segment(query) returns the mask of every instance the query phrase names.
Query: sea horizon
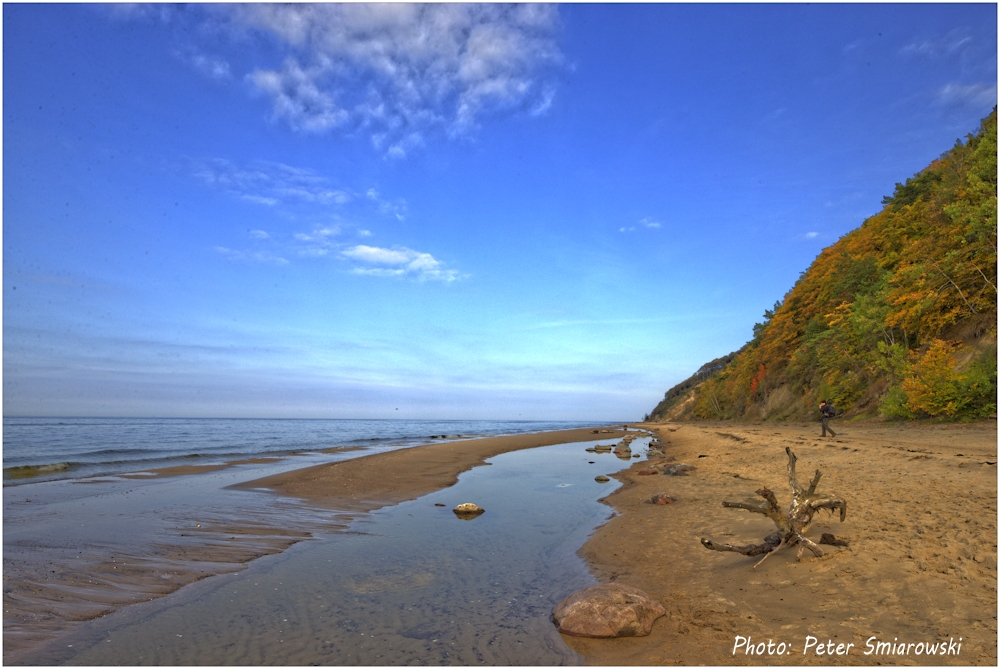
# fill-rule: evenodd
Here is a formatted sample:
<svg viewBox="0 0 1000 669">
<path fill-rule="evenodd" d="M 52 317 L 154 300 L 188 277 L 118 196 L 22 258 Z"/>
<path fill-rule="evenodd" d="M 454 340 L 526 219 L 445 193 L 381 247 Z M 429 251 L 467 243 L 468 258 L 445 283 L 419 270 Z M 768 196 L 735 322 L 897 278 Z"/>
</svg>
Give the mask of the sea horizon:
<svg viewBox="0 0 1000 669">
<path fill-rule="evenodd" d="M 260 418 L 52 416 L 3 416 L 3 483 L 9 485 L 122 474 L 181 465 L 215 465 L 245 457 L 277 457 L 352 449 L 374 453 L 449 440 L 472 439 L 610 424 L 604 421 L 495 420 L 376 418 Z"/>
</svg>

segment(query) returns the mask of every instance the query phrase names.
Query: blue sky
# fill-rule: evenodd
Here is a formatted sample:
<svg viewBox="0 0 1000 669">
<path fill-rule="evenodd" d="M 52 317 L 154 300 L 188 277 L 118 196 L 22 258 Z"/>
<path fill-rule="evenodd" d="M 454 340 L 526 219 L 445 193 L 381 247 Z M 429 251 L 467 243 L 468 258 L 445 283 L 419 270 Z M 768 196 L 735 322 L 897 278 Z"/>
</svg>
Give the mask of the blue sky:
<svg viewBox="0 0 1000 669">
<path fill-rule="evenodd" d="M 3 5 L 3 404 L 5 415 L 338 417 L 635 420 L 652 409 L 666 390 L 709 360 L 739 348 L 818 253 L 880 209 L 882 197 L 978 126 L 996 103 L 997 16 L 995 4 L 849 5 L 247 5 Z"/>
</svg>

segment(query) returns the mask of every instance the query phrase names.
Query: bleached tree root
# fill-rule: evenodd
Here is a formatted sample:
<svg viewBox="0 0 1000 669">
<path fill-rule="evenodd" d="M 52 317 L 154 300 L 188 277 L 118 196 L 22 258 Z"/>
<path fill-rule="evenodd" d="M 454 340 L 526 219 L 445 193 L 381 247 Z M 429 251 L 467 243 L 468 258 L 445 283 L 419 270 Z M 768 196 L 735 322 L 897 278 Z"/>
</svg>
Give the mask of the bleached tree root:
<svg viewBox="0 0 1000 669">
<path fill-rule="evenodd" d="M 767 516 L 776 524 L 777 530 L 764 539 L 763 543 L 740 546 L 724 543 L 717 543 L 705 538 L 700 539 L 705 549 L 734 552 L 749 556 L 764 555 L 754 566 L 758 566 L 770 555 L 786 547 L 798 545 L 796 559 L 800 559 L 805 548 L 817 557 L 823 557 L 823 552 L 816 543 L 804 536 L 816 512 L 823 508 L 829 511 L 839 510 L 841 523 L 846 519 L 847 503 L 838 496 L 815 494 L 822 473 L 818 469 L 806 490 L 798 483 L 796 472 L 796 457 L 790 448 L 786 448 L 789 484 L 792 490 L 792 501 L 787 511 L 782 511 L 773 492 L 765 487 L 754 492 L 764 501 L 722 502 L 723 507 L 742 509 Z"/>
</svg>

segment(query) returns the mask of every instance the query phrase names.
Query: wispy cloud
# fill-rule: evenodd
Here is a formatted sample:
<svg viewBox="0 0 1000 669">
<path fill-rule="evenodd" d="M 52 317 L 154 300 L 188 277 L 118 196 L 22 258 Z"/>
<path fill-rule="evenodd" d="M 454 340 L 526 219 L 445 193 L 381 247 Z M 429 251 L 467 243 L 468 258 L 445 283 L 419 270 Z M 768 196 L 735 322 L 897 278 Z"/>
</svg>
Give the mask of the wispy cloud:
<svg viewBox="0 0 1000 669">
<path fill-rule="evenodd" d="M 383 198 L 375 188 L 370 188 L 366 193 L 366 197 L 371 201 L 375 203 L 380 213 L 394 216 L 398 221 L 404 221 L 407 213 L 407 205 L 406 201 L 400 198 L 391 202 Z"/>
<path fill-rule="evenodd" d="M 949 83 L 940 89 L 937 94 L 937 101 L 941 104 L 947 106 L 967 106 L 981 108 L 987 108 L 996 104 L 997 98 L 997 83 L 979 83 L 969 84 Z"/>
<path fill-rule="evenodd" d="M 324 257 L 336 252 L 344 244 L 337 239 L 343 231 L 340 225 L 315 226 L 310 232 L 297 232 L 292 235 L 294 242 L 293 252 L 299 255 L 309 257 Z"/>
<path fill-rule="evenodd" d="M 187 63 L 209 78 L 220 81 L 227 80 L 232 78 L 231 68 L 229 63 L 221 57 L 205 53 L 198 49 L 191 47 L 174 52 L 175 56 Z"/>
<path fill-rule="evenodd" d="M 954 29 L 942 37 L 932 39 L 916 40 L 902 47 L 899 52 L 905 56 L 921 56 L 933 58 L 937 58 L 959 52 L 973 41 L 966 29 Z"/>
<path fill-rule="evenodd" d="M 632 232 L 640 228 L 655 229 L 662 227 L 662 224 L 658 221 L 649 217 L 644 217 L 638 221 L 636 225 L 622 227 L 618 230 L 623 233 L 628 232 Z"/>
<path fill-rule="evenodd" d="M 374 146 L 387 156 L 400 157 L 424 143 L 426 134 L 438 128 L 453 137 L 471 135 L 486 114 L 520 109 L 531 115 L 543 114 L 552 105 L 556 90 L 546 72 L 562 58 L 555 41 L 559 9 L 550 5 L 346 3 L 342 4 L 253 4 L 216 6 L 209 10 L 228 17 L 234 29 L 260 31 L 277 38 L 288 54 L 280 68 L 258 68 L 246 76 L 253 87 L 272 101 L 272 116 L 299 131 L 317 133 L 339 130 L 368 132 Z"/>
<path fill-rule="evenodd" d="M 409 276 L 422 280 L 435 280 L 451 282 L 461 278 L 456 270 L 445 269 L 443 263 L 434 258 L 431 254 L 417 251 L 404 247 L 383 248 L 364 245 L 358 245 L 341 250 L 342 257 L 357 262 L 351 272 L 376 276 L 397 277 Z"/>
<path fill-rule="evenodd" d="M 227 259 L 237 261 L 244 261 L 282 266 L 289 264 L 288 260 L 267 251 L 258 251 L 236 250 L 220 246 L 216 246 L 215 251 Z"/>
<path fill-rule="evenodd" d="M 818 237 L 819 233 L 814 231 L 811 231 L 806 233 L 802 236 L 806 239 L 813 239 L 817 237 Z"/>
<path fill-rule="evenodd" d="M 335 188 L 328 179 L 311 170 L 268 161 L 257 161 L 248 165 L 241 166 L 224 159 L 217 158 L 196 161 L 194 165 L 194 175 L 212 186 L 244 200 L 270 206 L 293 202 L 333 206 L 344 204 L 352 199 L 352 194 L 346 190 Z"/>
</svg>

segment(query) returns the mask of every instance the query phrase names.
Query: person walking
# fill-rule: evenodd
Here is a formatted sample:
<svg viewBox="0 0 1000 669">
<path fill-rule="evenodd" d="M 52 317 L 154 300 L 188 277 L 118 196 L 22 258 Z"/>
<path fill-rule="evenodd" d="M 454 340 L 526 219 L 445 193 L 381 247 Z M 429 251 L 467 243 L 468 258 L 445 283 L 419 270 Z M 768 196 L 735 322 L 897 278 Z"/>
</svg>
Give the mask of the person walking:
<svg viewBox="0 0 1000 669">
<path fill-rule="evenodd" d="M 828 430 L 831 437 L 836 437 L 836 434 L 828 424 L 827 421 L 836 414 L 834 407 L 826 402 L 826 400 L 821 400 L 819 406 L 820 420 L 822 428 L 822 437 L 826 437 Z"/>
</svg>

